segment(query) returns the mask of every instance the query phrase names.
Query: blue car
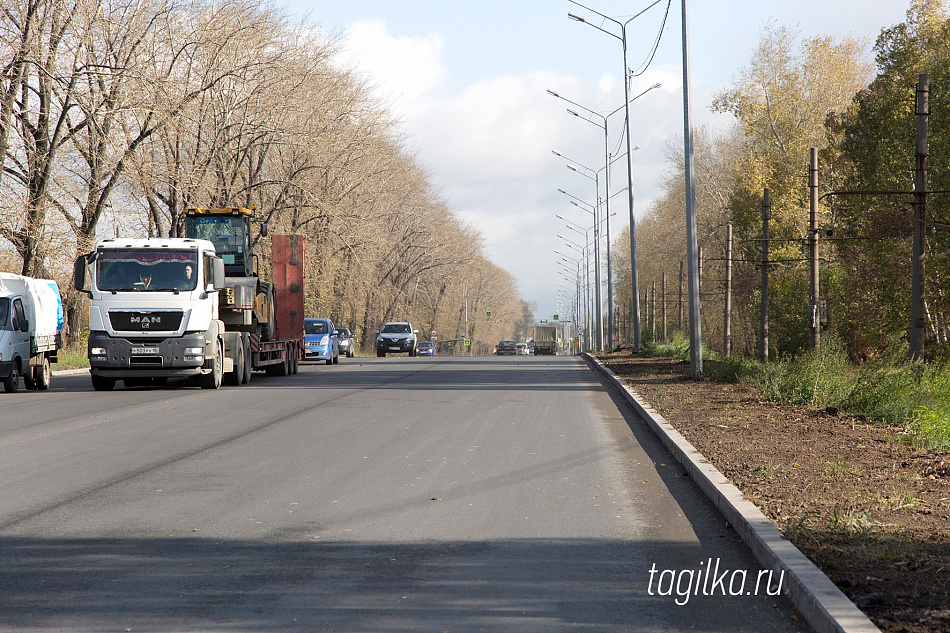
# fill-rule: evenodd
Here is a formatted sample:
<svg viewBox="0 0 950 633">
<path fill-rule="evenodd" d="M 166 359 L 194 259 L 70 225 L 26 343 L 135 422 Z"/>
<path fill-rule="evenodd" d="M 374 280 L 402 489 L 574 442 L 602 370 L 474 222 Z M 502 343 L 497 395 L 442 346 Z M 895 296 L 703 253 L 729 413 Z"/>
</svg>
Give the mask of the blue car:
<svg viewBox="0 0 950 633">
<path fill-rule="evenodd" d="M 417 343 L 416 352 L 416 356 L 434 356 L 436 347 L 434 343 L 426 341 L 421 341 Z"/>
<path fill-rule="evenodd" d="M 339 363 L 339 344 L 338 333 L 331 320 L 322 318 L 304 318 L 305 340 L 305 360 L 324 360 L 327 365 Z"/>
</svg>

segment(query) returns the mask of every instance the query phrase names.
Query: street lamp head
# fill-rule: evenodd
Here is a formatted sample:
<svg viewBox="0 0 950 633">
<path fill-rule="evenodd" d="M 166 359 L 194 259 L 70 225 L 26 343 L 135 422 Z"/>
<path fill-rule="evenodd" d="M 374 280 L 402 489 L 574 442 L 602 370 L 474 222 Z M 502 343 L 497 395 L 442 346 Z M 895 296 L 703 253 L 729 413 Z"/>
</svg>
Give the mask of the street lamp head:
<svg viewBox="0 0 950 633">
<path fill-rule="evenodd" d="M 560 95 L 556 92 L 549 89 L 546 91 L 549 95 L 560 98 Z"/>
<path fill-rule="evenodd" d="M 554 155 L 561 157 L 563 157 L 563 155 L 559 152 L 555 150 L 551 150 Z"/>
<path fill-rule="evenodd" d="M 573 12 L 569 12 L 568 17 L 573 20 L 584 23 L 586 20 L 585 16 Z"/>
<path fill-rule="evenodd" d="M 571 170 L 577 172 L 578 170 L 576 166 L 569 164 L 566 167 Z"/>
<path fill-rule="evenodd" d="M 567 112 L 570 114 L 577 117 L 580 117 L 579 113 L 569 108 L 568 107 Z"/>
<path fill-rule="evenodd" d="M 661 83 L 656 83 L 650 88 L 652 89 L 656 89 L 661 87 Z"/>
</svg>

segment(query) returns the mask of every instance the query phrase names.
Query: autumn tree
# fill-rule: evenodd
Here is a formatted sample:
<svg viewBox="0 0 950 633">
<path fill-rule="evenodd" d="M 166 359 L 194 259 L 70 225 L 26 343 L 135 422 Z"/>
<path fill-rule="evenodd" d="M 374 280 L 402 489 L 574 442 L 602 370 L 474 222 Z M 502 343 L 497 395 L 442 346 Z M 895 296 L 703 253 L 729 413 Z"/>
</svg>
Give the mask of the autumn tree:
<svg viewBox="0 0 950 633">
<path fill-rule="evenodd" d="M 943 159 L 950 149 L 950 57 L 946 44 L 950 30 L 950 23 L 943 0 L 915 0 L 908 11 L 906 21 L 883 31 L 874 47 L 878 72 L 872 83 L 856 95 L 851 111 L 829 122 L 829 126 L 842 130 L 840 165 L 846 177 L 840 188 L 853 191 L 913 191 L 916 138 L 916 87 L 920 73 L 929 73 L 931 86 L 929 115 L 929 190 L 950 191 L 950 174 Z M 839 249 L 843 280 L 840 332 L 857 358 L 872 356 L 906 337 L 909 322 L 911 241 L 913 232 L 912 195 L 870 195 L 835 199 L 835 234 L 843 237 Z M 950 275 L 950 200 L 946 194 L 932 194 L 928 200 L 926 303 L 929 340 L 947 343 L 950 300 L 945 281 Z"/>
<path fill-rule="evenodd" d="M 725 227 L 729 220 L 729 201 L 735 182 L 734 166 L 741 137 L 736 129 L 717 134 L 706 128 L 699 128 L 694 135 L 694 168 L 696 188 L 697 236 L 703 255 L 702 277 L 704 338 L 711 341 L 721 334 L 721 310 L 717 310 L 721 302 L 724 273 L 723 251 L 725 242 Z M 667 299 L 668 333 L 677 327 L 676 303 L 678 299 L 680 264 L 686 261 L 684 166 L 682 148 L 671 145 L 666 148 L 667 169 L 660 182 L 661 194 L 640 213 L 636 228 L 639 282 L 642 296 L 656 282 L 659 294 L 665 272 L 667 279 Z M 622 315 L 629 314 L 632 290 L 628 228 L 615 238 L 612 255 L 616 298 Z M 648 327 L 648 305 L 641 295 L 641 326 L 645 333 Z M 663 304 L 658 303 L 657 320 Z M 684 330 L 687 325 L 684 309 Z"/>
<path fill-rule="evenodd" d="M 729 199 L 729 209 L 737 239 L 746 260 L 755 260 L 761 247 L 761 214 L 763 190 L 768 187 L 771 199 L 770 252 L 770 342 L 780 350 L 791 352 L 807 347 L 807 322 L 804 315 L 809 302 L 806 265 L 803 248 L 808 229 L 808 207 L 807 173 L 810 147 L 824 149 L 831 143 L 825 123 L 828 117 L 845 111 L 855 93 L 862 89 L 870 78 L 872 68 L 863 61 L 864 43 L 847 36 L 839 41 L 827 36 L 798 39 L 798 34 L 788 28 L 771 25 L 765 29 L 749 65 L 741 69 L 730 87 L 720 92 L 713 103 L 714 110 L 734 115 L 744 140 L 735 164 L 735 185 Z M 742 300 L 755 303 L 757 297 L 747 294 Z"/>
<path fill-rule="evenodd" d="M 203 0 L 86 1 L 30 0 L 0 15 L 0 144 L 3 162 L 0 180 L 0 237 L 14 249 L 0 253 L 0 265 L 30 273 L 47 269 L 62 282 L 71 329 L 78 331 L 83 297 L 69 289 L 70 261 L 103 236 L 177 236 L 182 211 L 189 206 L 257 206 L 257 224 L 267 222 L 272 232 L 294 232 L 307 236 L 306 310 L 354 329 L 364 347 L 372 344 L 372 333 L 383 321 L 408 319 L 427 329 L 453 332 L 465 305 L 490 306 L 495 318 L 479 325 L 488 337 L 511 338 L 526 309 L 510 276 L 487 261 L 479 233 L 459 221 L 431 184 L 429 174 L 406 149 L 392 115 L 355 73 L 337 63 L 335 40 L 306 24 L 293 25 L 274 7 L 242 0 L 217 5 Z M 269 239 L 257 231 L 253 236 L 263 278 L 269 276 Z"/>
</svg>

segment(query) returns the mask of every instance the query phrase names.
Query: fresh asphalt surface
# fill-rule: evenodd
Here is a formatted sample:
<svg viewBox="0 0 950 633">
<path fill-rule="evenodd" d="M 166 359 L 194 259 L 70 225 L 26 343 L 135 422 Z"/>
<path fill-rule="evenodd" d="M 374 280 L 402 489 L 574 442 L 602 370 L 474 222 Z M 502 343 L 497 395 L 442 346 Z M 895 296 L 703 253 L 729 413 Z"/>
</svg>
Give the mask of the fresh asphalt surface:
<svg viewBox="0 0 950 633">
<path fill-rule="evenodd" d="M 180 382 L 169 387 L 93 392 L 88 375 L 55 375 L 49 392 L 0 393 L 0 631 L 341 631 L 802 631 L 808 629 L 784 598 L 752 594 L 759 567 L 743 545 L 623 401 L 608 390 L 581 359 L 570 357 L 401 358 L 341 358 L 340 365 L 302 364 L 298 375 L 278 379 L 256 374 L 249 385 L 207 392 Z M 694 580 L 710 559 L 730 575 L 717 587 L 736 593 L 743 573 L 748 577 L 742 595 L 726 595 Z"/>
</svg>

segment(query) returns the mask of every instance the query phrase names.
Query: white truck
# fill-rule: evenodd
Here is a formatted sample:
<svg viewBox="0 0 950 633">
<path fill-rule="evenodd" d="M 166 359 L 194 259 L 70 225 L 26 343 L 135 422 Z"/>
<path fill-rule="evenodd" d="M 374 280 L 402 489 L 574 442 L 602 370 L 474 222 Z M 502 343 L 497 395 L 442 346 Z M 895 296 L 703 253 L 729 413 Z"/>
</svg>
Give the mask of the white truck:
<svg viewBox="0 0 950 633">
<path fill-rule="evenodd" d="M 10 273 L 0 273 L 0 376 L 6 393 L 18 391 L 21 375 L 28 390 L 47 390 L 51 381 L 51 363 L 58 362 L 57 354 L 61 344 L 61 333 L 63 325 L 63 310 L 61 297 L 56 281 L 32 278 Z"/>
<path fill-rule="evenodd" d="M 253 209 L 186 209 L 185 238 L 106 239 L 97 243 L 95 250 L 76 259 L 73 286 L 90 297 L 88 356 L 94 390 L 112 391 L 120 379 L 126 387 L 166 384 L 169 378 L 196 377 L 201 388 L 218 389 L 222 383 L 241 385 L 249 383 L 253 371 L 264 371 L 270 375 L 285 376 L 297 373 L 304 347 L 303 290 L 305 239 L 298 235 L 272 235 L 272 282 L 262 282 L 257 273 L 257 258 L 251 250 L 250 225 Z"/>
<path fill-rule="evenodd" d="M 78 259 L 74 271 L 74 286 L 90 295 L 88 356 L 93 387 L 97 390 L 112 390 L 121 378 L 127 387 L 165 383 L 169 377 L 196 376 L 204 388 L 219 388 L 224 373 L 223 324 L 218 316 L 217 294 L 224 286 L 224 265 L 209 240 L 163 239 L 120 239 L 99 241 L 94 251 Z"/>
</svg>

